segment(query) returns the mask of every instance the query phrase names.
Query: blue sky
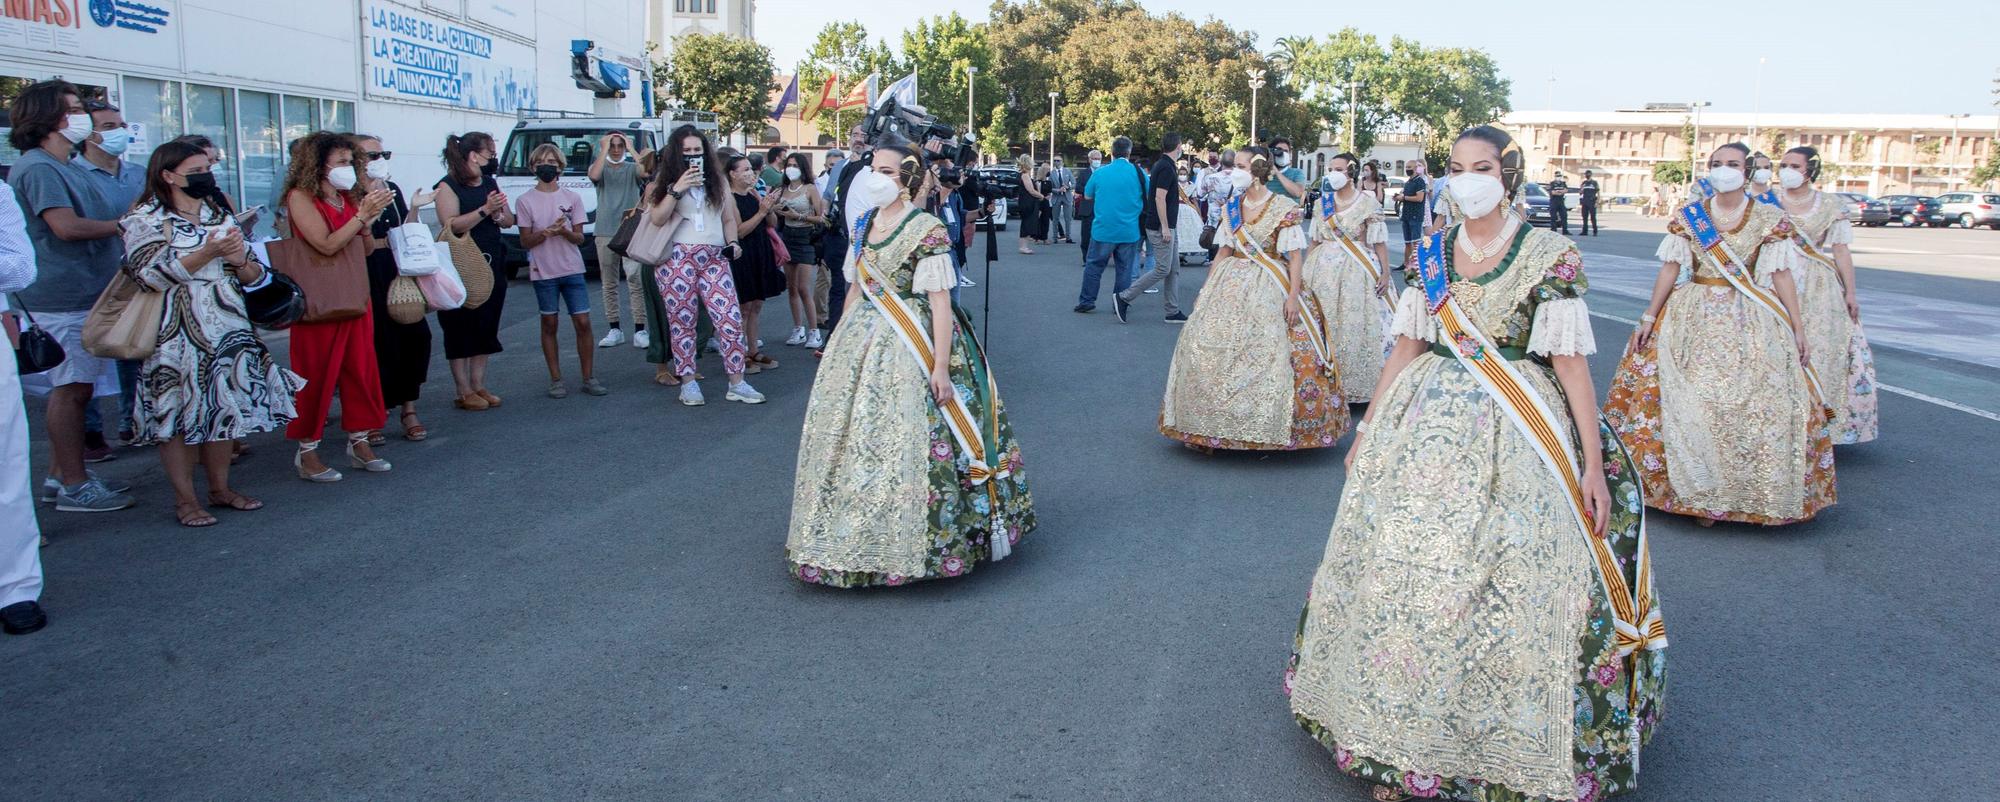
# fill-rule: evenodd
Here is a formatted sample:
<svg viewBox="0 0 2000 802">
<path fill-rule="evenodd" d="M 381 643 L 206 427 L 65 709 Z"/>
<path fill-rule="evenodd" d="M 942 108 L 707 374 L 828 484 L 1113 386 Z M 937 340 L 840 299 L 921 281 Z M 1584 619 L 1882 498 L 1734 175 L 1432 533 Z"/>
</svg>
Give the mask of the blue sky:
<svg viewBox="0 0 2000 802">
<path fill-rule="evenodd" d="M 1570 1 L 1558 3 L 1434 0 L 1411 3 L 1316 3 L 1234 0 L 1226 23 L 1258 32 L 1260 48 L 1281 36 L 1325 34 L 1350 25 L 1383 38 L 1399 34 L 1432 45 L 1479 47 L 1490 52 L 1513 84 L 1513 105 L 1520 110 L 1549 108 L 1568 110 L 1610 110 L 1652 102 L 1712 101 L 1714 111 L 1751 111 L 1758 102 L 1759 56 L 1768 59 L 1762 70 L 1761 110 L 1774 112 L 1995 113 L 1991 92 L 2000 55 L 1991 38 L 1999 12 L 1983 1 L 1970 4 L 1923 0 L 1897 3 L 1826 0 L 1796 4 L 1703 0 L 1656 3 Z M 863 0 L 846 4 L 813 0 L 759 0 L 756 34 L 786 70 L 801 59 L 822 25 L 835 19 L 859 21 L 893 46 L 914 19 L 953 11 L 983 21 L 991 4 L 985 0 Z M 1223 3 L 1190 0 L 1143 0 L 1148 9 L 1204 19 Z M 1767 12 L 1788 7 L 1812 10 L 1782 19 Z M 856 8 L 856 13 L 834 15 L 829 8 Z"/>
</svg>

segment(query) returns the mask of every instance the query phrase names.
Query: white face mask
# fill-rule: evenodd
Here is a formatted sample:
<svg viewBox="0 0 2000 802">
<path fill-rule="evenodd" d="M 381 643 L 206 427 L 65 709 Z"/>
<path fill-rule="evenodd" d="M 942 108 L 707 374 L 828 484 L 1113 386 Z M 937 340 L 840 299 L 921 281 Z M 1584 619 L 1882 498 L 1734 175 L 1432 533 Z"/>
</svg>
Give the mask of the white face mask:
<svg viewBox="0 0 2000 802">
<path fill-rule="evenodd" d="M 1760 185 L 1768 185 L 1772 177 L 1772 171 L 1768 168 L 1759 168 L 1753 172 L 1752 177 L 1753 182 Z"/>
<path fill-rule="evenodd" d="M 1461 173 L 1451 177 L 1448 190 L 1462 212 L 1469 218 L 1481 218 L 1494 211 L 1499 205 L 1505 193 L 1503 183 L 1495 176 L 1479 173 Z"/>
<path fill-rule="evenodd" d="M 356 183 L 356 173 L 352 165 L 330 168 L 326 176 L 329 183 L 337 190 L 344 191 L 352 189 Z"/>
<path fill-rule="evenodd" d="M 1089 164 L 1092 169 L 1095 169 L 1101 166 L 1102 160 L 1098 157 L 1093 157 L 1089 159 Z"/>
<path fill-rule="evenodd" d="M 1745 178 L 1744 172 L 1737 168 L 1726 166 L 1718 166 L 1710 169 L 1705 176 L 1713 189 L 1719 193 L 1726 193 L 1736 191 L 1743 186 Z"/>
<path fill-rule="evenodd" d="M 1289 152 L 1284 151 L 1280 151 L 1276 153 L 1274 161 L 1277 166 L 1281 168 L 1288 167 L 1291 162 L 1291 156 Z"/>
<path fill-rule="evenodd" d="M 789 181 L 796 181 L 800 179 L 801 175 L 800 169 L 795 166 L 785 167 L 784 174 Z"/>
<path fill-rule="evenodd" d="M 65 119 L 65 126 L 60 133 L 73 144 L 81 142 L 92 134 L 94 127 L 92 117 L 87 114 L 70 114 Z"/>
<path fill-rule="evenodd" d="M 1337 171 L 1327 173 L 1326 178 L 1327 186 L 1332 190 L 1337 192 L 1346 187 L 1349 183 L 1349 177 L 1345 172 Z"/>
<path fill-rule="evenodd" d="M 390 163 L 384 159 L 373 159 L 366 166 L 366 173 L 369 178 L 380 181 L 388 179 L 391 174 Z"/>
<path fill-rule="evenodd" d="M 1804 173 L 1792 167 L 1784 167 L 1779 170 L 1778 177 L 1780 184 L 1787 189 L 1795 189 L 1805 184 L 1807 179 Z"/>
<path fill-rule="evenodd" d="M 1252 186 L 1254 179 L 1249 170 L 1239 169 L 1231 172 L 1229 179 L 1235 191 L 1240 192 L 1246 191 Z"/>
<path fill-rule="evenodd" d="M 854 193 L 854 200 L 860 203 L 862 211 L 881 208 L 895 201 L 901 192 L 901 188 L 896 180 L 875 170 L 869 169 L 856 176 L 851 189 Z"/>
</svg>

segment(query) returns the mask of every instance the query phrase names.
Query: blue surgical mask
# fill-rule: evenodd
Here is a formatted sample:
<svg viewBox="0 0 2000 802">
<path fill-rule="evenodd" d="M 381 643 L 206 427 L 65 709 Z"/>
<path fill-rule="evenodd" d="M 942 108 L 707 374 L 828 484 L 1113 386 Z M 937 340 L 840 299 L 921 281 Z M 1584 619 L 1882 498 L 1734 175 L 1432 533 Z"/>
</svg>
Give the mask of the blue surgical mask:
<svg viewBox="0 0 2000 802">
<path fill-rule="evenodd" d="M 99 147 L 107 153 L 113 156 L 121 156 L 128 150 L 133 134 L 130 128 L 118 128 L 98 132 L 102 139 Z"/>
</svg>

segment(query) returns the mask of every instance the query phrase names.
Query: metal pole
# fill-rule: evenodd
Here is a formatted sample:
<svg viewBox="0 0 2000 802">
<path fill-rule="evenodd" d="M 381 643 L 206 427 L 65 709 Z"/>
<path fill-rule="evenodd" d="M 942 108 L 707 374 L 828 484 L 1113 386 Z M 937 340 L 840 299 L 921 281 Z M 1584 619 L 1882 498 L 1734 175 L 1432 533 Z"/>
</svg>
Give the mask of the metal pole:
<svg viewBox="0 0 2000 802">
<path fill-rule="evenodd" d="M 1265 70 L 1251 68 L 1246 71 L 1252 93 L 1251 116 L 1251 124 L 1249 134 L 1249 144 L 1254 145 L 1258 143 L 1257 108 L 1258 91 L 1264 84 Z"/>
<path fill-rule="evenodd" d="M 1753 97 L 1753 119 L 1751 129 L 1751 136 L 1753 144 L 1756 136 L 1760 132 L 1761 100 L 1761 78 L 1764 66 L 1768 58 L 1760 56 L 1756 73 L 1755 86 Z"/>
<path fill-rule="evenodd" d="M 1050 122 L 1050 144 L 1048 153 L 1052 163 L 1056 145 L 1057 99 L 1060 93 L 1052 91 L 1049 95 L 1051 105 Z"/>
<path fill-rule="evenodd" d="M 966 66 L 966 72 L 968 79 L 967 112 L 966 130 L 969 136 L 976 136 L 974 129 L 974 104 L 976 76 L 979 70 L 977 66 Z"/>
<path fill-rule="evenodd" d="M 1348 108 L 1347 143 L 1346 151 L 1352 152 L 1356 146 L 1355 128 L 1356 124 L 1356 91 L 1359 83 L 1351 80 L 1348 82 L 1349 96 Z"/>
</svg>

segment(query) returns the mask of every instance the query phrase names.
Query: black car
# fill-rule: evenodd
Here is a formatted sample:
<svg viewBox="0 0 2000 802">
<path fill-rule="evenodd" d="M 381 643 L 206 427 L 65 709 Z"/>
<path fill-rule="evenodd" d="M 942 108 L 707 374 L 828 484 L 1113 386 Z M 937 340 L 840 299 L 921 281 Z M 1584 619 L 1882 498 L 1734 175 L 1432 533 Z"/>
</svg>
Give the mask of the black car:
<svg viewBox="0 0 2000 802">
<path fill-rule="evenodd" d="M 1857 224 L 1869 227 L 1879 227 L 1884 226 L 1893 219 L 1886 204 L 1879 200 L 1869 197 L 1862 193 L 1848 192 L 1837 192 L 1833 194 L 1844 199 L 1847 211 L 1851 220 Z"/>
<path fill-rule="evenodd" d="M 1530 224 L 1553 227 L 1553 220 L 1551 214 L 1551 196 L 1541 184 L 1530 182 L 1523 185 L 1523 199 L 1527 207 L 1527 214 Z"/>
<path fill-rule="evenodd" d="M 1914 195 L 1889 195 L 1879 199 L 1888 209 L 1890 219 L 1899 222 L 1904 228 L 1922 225 L 1941 227 L 1947 224 L 1941 210 L 1942 206 L 1935 197 Z"/>
</svg>

